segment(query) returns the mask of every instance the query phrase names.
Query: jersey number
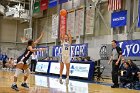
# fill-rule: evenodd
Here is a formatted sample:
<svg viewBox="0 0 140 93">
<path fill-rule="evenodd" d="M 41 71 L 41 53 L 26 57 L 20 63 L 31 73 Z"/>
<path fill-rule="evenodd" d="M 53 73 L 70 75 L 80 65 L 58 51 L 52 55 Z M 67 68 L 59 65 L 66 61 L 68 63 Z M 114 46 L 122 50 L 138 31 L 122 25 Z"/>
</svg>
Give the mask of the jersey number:
<svg viewBox="0 0 140 93">
<path fill-rule="evenodd" d="M 65 50 L 68 50 L 68 47 L 65 47 Z"/>
</svg>

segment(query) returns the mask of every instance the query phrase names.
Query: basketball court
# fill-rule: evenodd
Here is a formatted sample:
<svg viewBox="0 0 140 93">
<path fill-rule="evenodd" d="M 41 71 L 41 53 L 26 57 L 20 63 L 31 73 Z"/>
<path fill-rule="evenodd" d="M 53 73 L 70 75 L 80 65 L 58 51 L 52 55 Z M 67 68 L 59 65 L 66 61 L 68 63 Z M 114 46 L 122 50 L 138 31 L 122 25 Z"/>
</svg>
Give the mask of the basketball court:
<svg viewBox="0 0 140 93">
<path fill-rule="evenodd" d="M 77 80 L 79 81 L 74 80 L 70 80 L 69 85 L 66 85 L 64 80 L 64 84 L 61 85 L 59 82 L 57 77 L 49 77 L 40 75 L 36 75 L 32 74 L 29 76 L 28 83 L 30 87 L 29 89 L 24 88 L 20 86 L 22 78 L 22 74 L 19 78 L 18 81 L 19 91 L 17 92 L 15 90 L 11 89 L 11 87 L 13 76 L 14 73 L 9 71 L 4 71 L 0 70 L 0 93 L 136 93 L 140 93 L 140 91 L 138 90 L 129 89 L 117 88 L 114 89 L 110 87 L 110 80 L 105 80 L 107 85 L 92 83 L 84 82 Z"/>
</svg>

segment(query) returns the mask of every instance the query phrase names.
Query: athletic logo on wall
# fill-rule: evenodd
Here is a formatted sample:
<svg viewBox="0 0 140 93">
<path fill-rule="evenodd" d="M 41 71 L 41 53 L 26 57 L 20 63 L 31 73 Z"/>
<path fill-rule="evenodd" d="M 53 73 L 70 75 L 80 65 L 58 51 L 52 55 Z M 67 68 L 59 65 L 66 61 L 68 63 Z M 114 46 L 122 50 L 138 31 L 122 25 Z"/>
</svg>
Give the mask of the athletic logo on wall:
<svg viewBox="0 0 140 93">
<path fill-rule="evenodd" d="M 105 45 L 100 48 L 100 54 L 99 52 L 101 59 L 108 59 L 107 50 L 107 45 L 106 47 Z"/>
</svg>

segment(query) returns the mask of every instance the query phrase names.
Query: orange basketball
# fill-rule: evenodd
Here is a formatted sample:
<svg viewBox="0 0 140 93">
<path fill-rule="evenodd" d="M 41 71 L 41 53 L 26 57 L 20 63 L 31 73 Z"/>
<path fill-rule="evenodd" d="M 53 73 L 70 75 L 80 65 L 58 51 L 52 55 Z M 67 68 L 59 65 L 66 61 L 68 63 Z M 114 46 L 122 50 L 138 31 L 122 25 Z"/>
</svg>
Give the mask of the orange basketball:
<svg viewBox="0 0 140 93">
<path fill-rule="evenodd" d="M 64 9 L 63 8 L 60 12 L 61 17 L 62 16 L 66 16 L 67 15 L 67 11 Z"/>
</svg>

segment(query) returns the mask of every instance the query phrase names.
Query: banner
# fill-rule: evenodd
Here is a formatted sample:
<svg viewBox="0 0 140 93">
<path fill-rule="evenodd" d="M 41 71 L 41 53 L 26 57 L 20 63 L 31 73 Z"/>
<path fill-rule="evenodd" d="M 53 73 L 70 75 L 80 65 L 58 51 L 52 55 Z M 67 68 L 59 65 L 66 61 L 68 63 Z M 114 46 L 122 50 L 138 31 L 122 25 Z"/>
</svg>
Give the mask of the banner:
<svg viewBox="0 0 140 93">
<path fill-rule="evenodd" d="M 66 33 L 67 27 L 66 29 L 67 23 L 67 15 L 65 16 L 61 16 L 60 14 L 60 38 L 61 36 L 61 35 L 65 35 Z"/>
<path fill-rule="evenodd" d="M 127 57 L 140 57 L 140 40 L 129 40 L 125 41 L 121 41 L 117 44 L 122 48 L 123 55 Z"/>
<path fill-rule="evenodd" d="M 83 35 L 84 33 L 83 34 L 84 30 L 84 9 L 81 9 L 76 11 L 76 15 L 75 28 L 76 36 Z"/>
<path fill-rule="evenodd" d="M 53 15 L 52 16 L 52 38 L 57 39 L 58 37 L 58 26 L 59 22 L 58 24 L 59 18 L 60 17 L 56 14 L 55 14 Z"/>
<path fill-rule="evenodd" d="M 70 30 L 71 32 L 72 37 L 75 37 L 75 29 L 74 31 L 75 25 L 75 12 L 73 11 L 69 13 L 68 12 L 68 16 L 67 19 L 68 17 L 67 22 L 67 31 Z"/>
<path fill-rule="evenodd" d="M 89 71 L 90 67 L 90 64 L 83 64 L 75 63 L 71 63 L 70 68 L 70 76 L 74 76 L 79 77 L 88 78 Z M 50 68 L 50 73 L 55 74 L 59 74 L 60 67 L 59 63 L 53 63 L 52 61 Z M 66 68 L 64 68 L 63 75 L 65 74 L 66 70 Z"/>
<path fill-rule="evenodd" d="M 88 44 L 87 43 L 85 44 L 79 44 L 71 45 L 70 50 L 70 56 L 73 57 L 77 55 L 80 56 L 88 56 Z M 53 46 L 52 52 L 52 56 L 58 56 L 61 52 L 61 46 Z"/>
<path fill-rule="evenodd" d="M 40 2 L 39 1 L 34 3 L 34 8 L 33 13 L 37 13 L 40 12 Z"/>
<path fill-rule="evenodd" d="M 59 0 L 59 4 L 65 3 L 69 1 L 67 0 Z"/>
<path fill-rule="evenodd" d="M 43 73 L 47 73 L 48 72 L 49 62 L 37 62 L 36 68 L 35 71 L 38 72 Z"/>
<path fill-rule="evenodd" d="M 57 6 L 57 0 L 49 0 L 49 8 L 53 8 L 53 7 Z"/>
<path fill-rule="evenodd" d="M 138 27 L 140 27 L 140 0 L 137 2 L 139 2 L 138 9 Z"/>
<path fill-rule="evenodd" d="M 39 60 L 43 58 L 45 58 L 49 56 L 49 47 L 48 46 L 46 47 L 36 47 L 36 49 L 45 48 L 45 50 L 43 51 L 36 51 L 36 54 Z"/>
<path fill-rule="evenodd" d="M 42 10 L 42 11 L 47 9 L 48 5 L 48 0 L 41 0 L 40 5 L 40 10 Z"/>
<path fill-rule="evenodd" d="M 93 34 L 94 26 L 94 18 L 95 12 L 95 8 L 87 8 L 86 15 L 86 29 L 85 33 L 88 34 Z"/>
<path fill-rule="evenodd" d="M 122 10 L 124 11 L 117 12 L 113 12 L 111 16 L 111 26 L 112 28 L 115 27 L 125 26 L 127 23 L 127 10 Z"/>
</svg>

